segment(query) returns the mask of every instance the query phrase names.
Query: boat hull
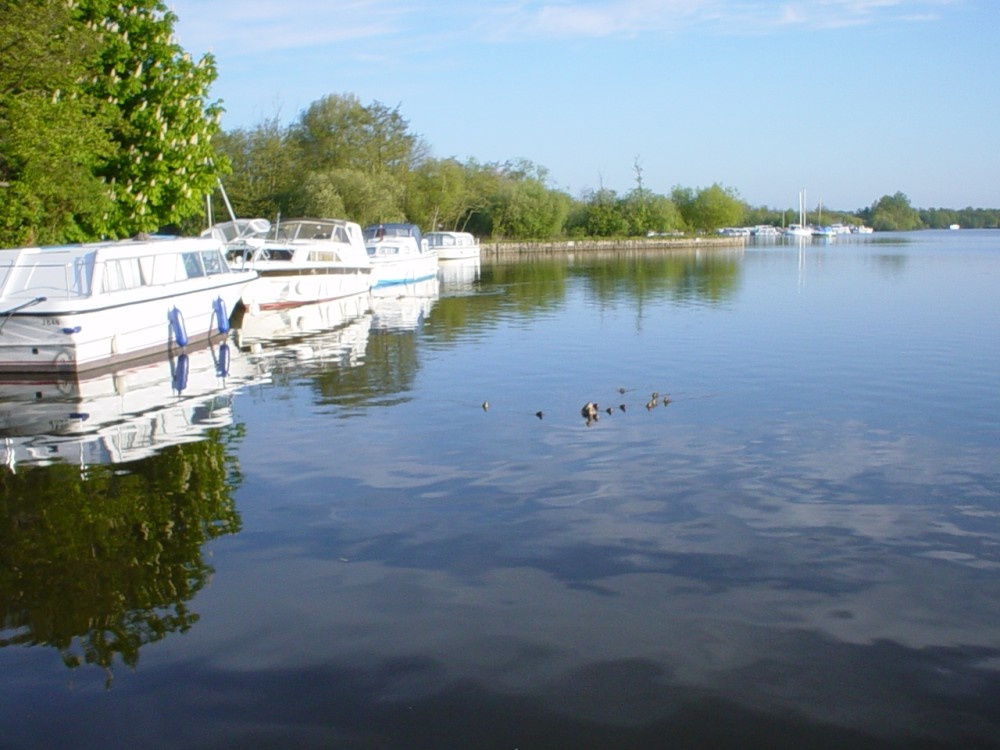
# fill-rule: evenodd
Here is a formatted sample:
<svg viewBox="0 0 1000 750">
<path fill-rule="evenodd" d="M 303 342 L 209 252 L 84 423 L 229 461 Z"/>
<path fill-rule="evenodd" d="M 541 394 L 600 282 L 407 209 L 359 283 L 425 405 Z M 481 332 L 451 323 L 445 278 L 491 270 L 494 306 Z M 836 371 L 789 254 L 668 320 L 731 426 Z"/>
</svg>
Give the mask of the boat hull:
<svg viewBox="0 0 1000 750">
<path fill-rule="evenodd" d="M 253 277 L 253 273 L 232 273 L 222 282 L 218 276 L 205 279 L 204 285 L 151 298 L 118 299 L 114 302 L 89 300 L 102 306 L 58 302 L 50 306 L 36 305 L 31 310 L 8 315 L 0 331 L 0 373 L 46 373 L 89 372 L 113 368 L 129 361 L 202 343 L 211 337 L 228 331 L 229 319 L 245 287 Z"/>
<path fill-rule="evenodd" d="M 304 268 L 292 273 L 270 270 L 262 265 L 257 265 L 259 277 L 249 284 L 242 295 L 243 306 L 252 314 L 258 311 L 277 310 L 338 300 L 368 292 L 372 284 L 372 273 L 370 268 L 325 269 L 321 268 Z"/>
<path fill-rule="evenodd" d="M 408 256 L 390 257 L 372 256 L 372 288 L 413 283 L 437 277 L 438 268 L 438 259 L 436 254 L 430 253 L 423 253 Z"/>
</svg>

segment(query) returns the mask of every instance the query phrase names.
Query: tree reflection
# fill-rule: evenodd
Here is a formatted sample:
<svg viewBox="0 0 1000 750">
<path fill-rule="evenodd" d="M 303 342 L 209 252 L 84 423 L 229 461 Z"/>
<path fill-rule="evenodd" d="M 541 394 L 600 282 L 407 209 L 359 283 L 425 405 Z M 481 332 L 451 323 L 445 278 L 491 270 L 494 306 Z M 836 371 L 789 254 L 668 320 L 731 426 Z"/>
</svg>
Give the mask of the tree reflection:
<svg viewBox="0 0 1000 750">
<path fill-rule="evenodd" d="M 223 438 L 241 427 L 209 431 L 207 440 L 173 446 L 131 464 L 81 467 L 61 463 L 0 474 L 0 647 L 41 645 L 56 648 L 69 668 L 91 663 L 105 669 L 110 687 L 115 660 L 135 668 L 141 646 L 189 629 L 199 618 L 187 605 L 213 572 L 202 558 L 201 547 L 208 541 L 240 530 L 240 520 L 231 491 L 240 483 L 239 469 Z"/>
</svg>

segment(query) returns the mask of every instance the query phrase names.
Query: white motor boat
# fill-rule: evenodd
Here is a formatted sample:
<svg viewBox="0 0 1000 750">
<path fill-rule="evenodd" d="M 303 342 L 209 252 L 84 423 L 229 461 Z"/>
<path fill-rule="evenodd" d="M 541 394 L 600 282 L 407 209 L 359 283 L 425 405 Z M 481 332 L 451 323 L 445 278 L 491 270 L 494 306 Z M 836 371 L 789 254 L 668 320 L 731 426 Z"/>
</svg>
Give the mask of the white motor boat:
<svg viewBox="0 0 1000 750">
<path fill-rule="evenodd" d="M 469 232 L 434 231 L 426 234 L 425 236 L 431 249 L 437 252 L 439 261 L 478 259 L 480 255 L 480 245 L 478 239 Z"/>
<path fill-rule="evenodd" d="M 252 270 L 232 270 L 225 260 L 223 243 L 211 238 L 143 238 L 132 240 L 75 245 L 0 250 L 0 372 L 42 373 L 96 370 L 196 343 L 229 330 L 229 319 L 246 286 L 257 277 Z"/>
<path fill-rule="evenodd" d="M 273 310 L 335 300 L 367 292 L 372 284 L 372 270 L 359 224 L 345 220 L 321 218 L 297 218 L 272 225 L 265 219 L 239 220 L 214 225 L 206 232 L 226 242 L 229 261 L 233 267 L 253 269 L 259 277 L 246 288 L 242 297 L 243 306 L 252 314 L 264 310 Z"/>
<path fill-rule="evenodd" d="M 438 256 L 436 251 L 431 248 L 416 225 L 403 223 L 386 223 L 366 227 L 364 231 L 365 247 L 372 265 L 373 287 L 412 283 L 437 276 Z"/>
</svg>

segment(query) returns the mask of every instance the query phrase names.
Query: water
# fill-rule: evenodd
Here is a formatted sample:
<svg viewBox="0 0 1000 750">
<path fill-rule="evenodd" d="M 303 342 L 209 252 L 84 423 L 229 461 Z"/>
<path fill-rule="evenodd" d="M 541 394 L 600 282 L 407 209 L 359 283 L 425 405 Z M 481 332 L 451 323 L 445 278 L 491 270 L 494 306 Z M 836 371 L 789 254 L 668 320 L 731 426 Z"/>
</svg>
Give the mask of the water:
<svg viewBox="0 0 1000 750">
<path fill-rule="evenodd" d="M 443 280 L 347 309 L 308 310 L 243 328 L 229 346 L 229 375 L 219 377 L 217 350 L 191 354 L 189 382 L 178 392 L 175 366 L 58 391 L 39 384 L 0 385 L 0 423 L 8 424 L 0 536 L 0 748 L 234 747 L 385 748 L 1000 747 L 1000 231 L 886 234 L 803 246 L 750 245 L 744 250 L 596 258 L 587 256 L 449 269 Z M 588 400 L 600 404 L 596 422 L 580 415 Z"/>
</svg>

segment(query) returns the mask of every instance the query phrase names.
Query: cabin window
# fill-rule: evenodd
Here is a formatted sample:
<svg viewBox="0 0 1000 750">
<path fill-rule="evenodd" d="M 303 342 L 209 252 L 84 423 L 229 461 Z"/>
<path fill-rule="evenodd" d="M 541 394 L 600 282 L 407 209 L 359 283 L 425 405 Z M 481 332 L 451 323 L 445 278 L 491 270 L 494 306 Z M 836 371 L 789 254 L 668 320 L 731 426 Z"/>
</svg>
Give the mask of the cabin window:
<svg viewBox="0 0 1000 750">
<path fill-rule="evenodd" d="M 199 253 L 190 252 L 188 253 L 182 253 L 185 275 L 188 278 L 194 278 L 204 276 L 205 272 L 201 264 Z"/>
<path fill-rule="evenodd" d="M 138 258 L 124 258 L 122 259 L 112 259 L 105 262 L 103 278 L 103 291 L 112 292 L 139 287 L 143 285 L 143 278 Z"/>
<path fill-rule="evenodd" d="M 340 260 L 336 251 L 330 250 L 311 250 L 308 257 L 308 260 L 314 262 L 336 262 Z"/>
<path fill-rule="evenodd" d="M 225 272 L 225 264 L 221 253 L 217 250 L 201 252 L 201 258 L 203 267 L 208 275 L 220 274 Z"/>
<path fill-rule="evenodd" d="M 187 278 L 185 266 L 180 255 L 175 253 L 169 253 L 141 259 L 144 273 L 145 273 L 147 260 L 151 266 L 149 275 L 150 283 L 158 285 L 169 284 Z"/>
</svg>

